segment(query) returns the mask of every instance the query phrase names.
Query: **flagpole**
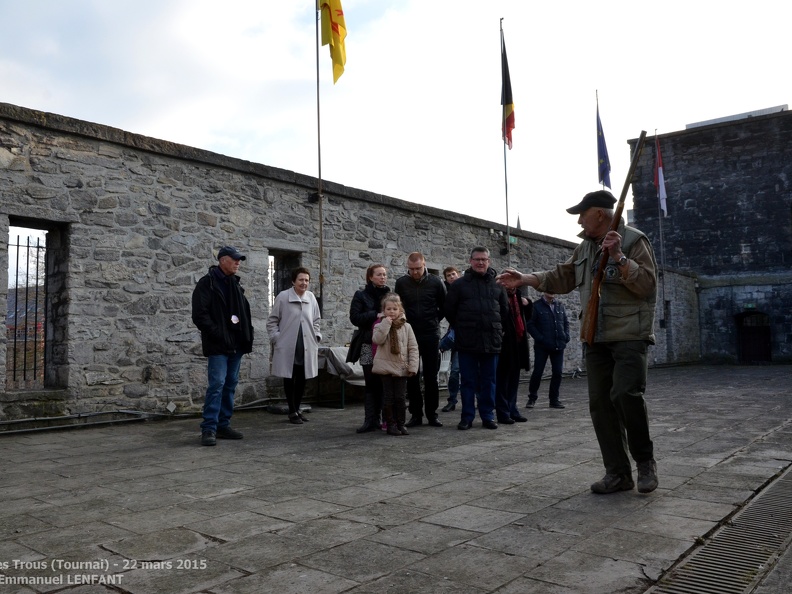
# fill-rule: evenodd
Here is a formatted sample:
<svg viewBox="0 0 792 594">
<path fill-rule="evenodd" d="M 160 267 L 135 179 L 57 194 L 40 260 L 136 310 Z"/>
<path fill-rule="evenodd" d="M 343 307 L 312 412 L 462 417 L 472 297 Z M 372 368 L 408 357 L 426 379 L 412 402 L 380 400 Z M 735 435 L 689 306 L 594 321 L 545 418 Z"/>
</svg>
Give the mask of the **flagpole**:
<svg viewBox="0 0 792 594">
<path fill-rule="evenodd" d="M 319 292 L 317 301 L 321 312 L 323 308 L 324 265 L 323 228 L 323 203 L 322 180 L 321 137 L 320 94 L 319 53 L 320 42 L 319 31 L 319 25 L 321 14 L 317 3 L 316 14 L 316 94 L 317 118 L 317 155 L 318 163 L 317 186 L 318 215 L 319 217 L 318 227 L 319 241 Z"/>
<path fill-rule="evenodd" d="M 506 153 L 506 145 L 505 142 L 503 147 L 504 159 L 504 167 L 505 189 L 506 224 L 507 233 L 506 242 L 507 264 L 510 268 L 512 264 L 511 253 L 511 238 L 509 220 L 508 183 Z"/>
<path fill-rule="evenodd" d="M 664 247 L 663 214 L 662 206 L 659 197 L 659 185 L 657 189 L 658 197 L 657 203 L 658 213 L 659 232 L 660 244 L 661 266 L 660 274 L 662 299 L 663 303 L 662 307 L 663 317 L 661 320 L 661 327 L 666 327 L 666 310 L 665 287 L 665 252 Z M 655 171 L 657 171 L 658 161 L 659 141 L 657 137 L 657 131 L 655 128 Z"/>
<path fill-rule="evenodd" d="M 507 161 L 506 140 L 503 139 L 504 182 L 506 217 L 506 230 L 507 228 L 506 244 L 507 266 L 511 267 L 512 258 L 511 257 L 511 238 L 509 222 L 508 184 Z M 505 43 L 502 24 L 503 16 L 500 19 L 500 35 L 501 51 L 503 52 L 505 47 Z M 506 117 L 506 108 L 505 101 L 502 101 L 502 116 L 501 120 L 503 125 L 505 125 Z M 506 65 L 502 59 L 502 80 L 505 80 L 506 73 L 505 71 Z"/>
</svg>

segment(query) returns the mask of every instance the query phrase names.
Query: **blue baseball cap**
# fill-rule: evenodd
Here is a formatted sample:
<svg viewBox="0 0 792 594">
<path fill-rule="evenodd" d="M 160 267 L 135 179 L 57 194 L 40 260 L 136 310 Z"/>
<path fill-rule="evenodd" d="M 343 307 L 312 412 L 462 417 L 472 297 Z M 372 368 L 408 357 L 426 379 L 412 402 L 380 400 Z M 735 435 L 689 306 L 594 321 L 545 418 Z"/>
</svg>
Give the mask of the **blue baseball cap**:
<svg viewBox="0 0 792 594">
<path fill-rule="evenodd" d="M 217 255 L 217 259 L 220 260 L 223 256 L 228 256 L 237 261 L 242 260 L 242 261 L 246 260 L 246 256 L 240 253 L 235 247 L 229 246 L 223 246 L 219 251 Z"/>
</svg>

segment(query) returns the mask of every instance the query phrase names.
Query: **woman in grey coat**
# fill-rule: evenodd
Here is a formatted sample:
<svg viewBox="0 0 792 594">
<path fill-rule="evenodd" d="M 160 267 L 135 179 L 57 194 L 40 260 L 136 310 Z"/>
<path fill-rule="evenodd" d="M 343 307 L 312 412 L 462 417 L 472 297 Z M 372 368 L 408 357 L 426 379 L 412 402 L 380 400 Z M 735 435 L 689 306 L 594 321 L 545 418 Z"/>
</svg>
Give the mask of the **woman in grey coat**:
<svg viewBox="0 0 792 594">
<path fill-rule="evenodd" d="M 274 376 L 283 378 L 284 388 L 289 409 L 289 421 L 295 424 L 301 424 L 307 420 L 300 411 L 300 405 L 304 394 L 306 380 L 318 376 L 318 345 L 321 340 L 320 323 L 321 315 L 316 298 L 308 289 L 311 274 L 306 268 L 298 267 L 292 273 L 292 288 L 281 292 L 277 296 L 267 321 L 267 329 L 271 342 L 272 354 L 271 371 Z"/>
</svg>

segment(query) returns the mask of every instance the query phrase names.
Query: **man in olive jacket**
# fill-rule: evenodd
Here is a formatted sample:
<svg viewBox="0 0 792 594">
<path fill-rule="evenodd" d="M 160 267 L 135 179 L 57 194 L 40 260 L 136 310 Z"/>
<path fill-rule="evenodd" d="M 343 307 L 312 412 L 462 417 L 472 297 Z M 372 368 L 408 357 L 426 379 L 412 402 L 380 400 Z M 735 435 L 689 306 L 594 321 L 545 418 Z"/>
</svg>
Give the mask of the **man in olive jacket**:
<svg viewBox="0 0 792 594">
<path fill-rule="evenodd" d="M 540 291 L 565 294 L 578 289 L 581 302 L 581 332 L 585 326 L 588 304 L 592 294 L 593 273 L 603 252 L 608 256 L 601 285 L 597 324 L 593 341 L 585 350 L 590 413 L 605 467 L 605 476 L 590 486 L 594 493 L 605 494 L 634 489 L 630 456 L 637 462 L 638 492 L 650 493 L 659 486 L 644 396 L 648 370 L 647 347 L 655 343 L 654 316 L 657 291 L 657 266 L 651 243 L 641 231 L 618 221 L 615 230 L 610 230 L 615 214 L 613 208 L 616 200 L 609 191 L 600 190 L 586 194 L 580 203 L 566 210 L 578 216 L 582 240 L 570 258 L 553 270 L 524 274 L 508 268 L 497 279 L 506 286 L 528 285 Z"/>
<path fill-rule="evenodd" d="M 235 391 L 237 387 L 242 356 L 252 351 L 253 335 L 250 307 L 240 283 L 240 278 L 236 275 L 241 261 L 247 258 L 235 248 L 227 245 L 218 251 L 218 265 L 211 266 L 208 273 L 199 280 L 192 294 L 192 320 L 201 332 L 202 350 L 208 361 L 208 382 L 203 409 L 203 415 L 201 445 L 216 446 L 216 438 L 227 439 L 242 439 L 242 433 L 230 427 L 230 420 L 233 413 Z"/>
<path fill-rule="evenodd" d="M 478 395 L 478 408 L 483 428 L 498 429 L 495 419 L 496 374 L 499 354 L 502 346 L 504 329 L 509 313 L 506 291 L 496 283 L 496 273 L 489 265 L 489 250 L 484 247 L 476 247 L 471 251 L 470 266 L 463 276 L 451 285 L 446 300 L 445 313 L 450 325 L 455 329 L 455 347 L 458 353 L 461 379 L 461 391 L 462 411 L 458 430 L 470 429 L 476 414 L 476 399 Z"/>
</svg>

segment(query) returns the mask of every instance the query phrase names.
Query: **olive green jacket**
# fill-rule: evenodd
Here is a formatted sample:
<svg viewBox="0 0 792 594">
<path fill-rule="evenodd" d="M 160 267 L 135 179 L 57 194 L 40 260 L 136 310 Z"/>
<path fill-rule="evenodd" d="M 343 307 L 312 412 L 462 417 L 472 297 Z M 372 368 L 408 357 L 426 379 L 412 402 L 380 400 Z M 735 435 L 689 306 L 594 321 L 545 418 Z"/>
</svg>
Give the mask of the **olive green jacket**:
<svg viewBox="0 0 792 594">
<path fill-rule="evenodd" d="M 641 340 L 655 344 L 654 323 L 657 283 L 657 266 L 652 247 L 647 237 L 640 230 L 624 225 L 623 220 L 616 231 L 622 236 L 622 251 L 630 261 L 622 272 L 612 259 L 608 260 L 601 285 L 597 324 L 594 342 L 607 342 Z M 586 237 L 581 233 L 582 241 L 567 261 L 550 271 L 535 273 L 539 280 L 538 291 L 564 294 L 576 289 L 580 292 L 581 310 L 581 331 L 586 326 L 585 319 L 591 294 L 594 271 L 602 253 L 599 243 Z"/>
</svg>

